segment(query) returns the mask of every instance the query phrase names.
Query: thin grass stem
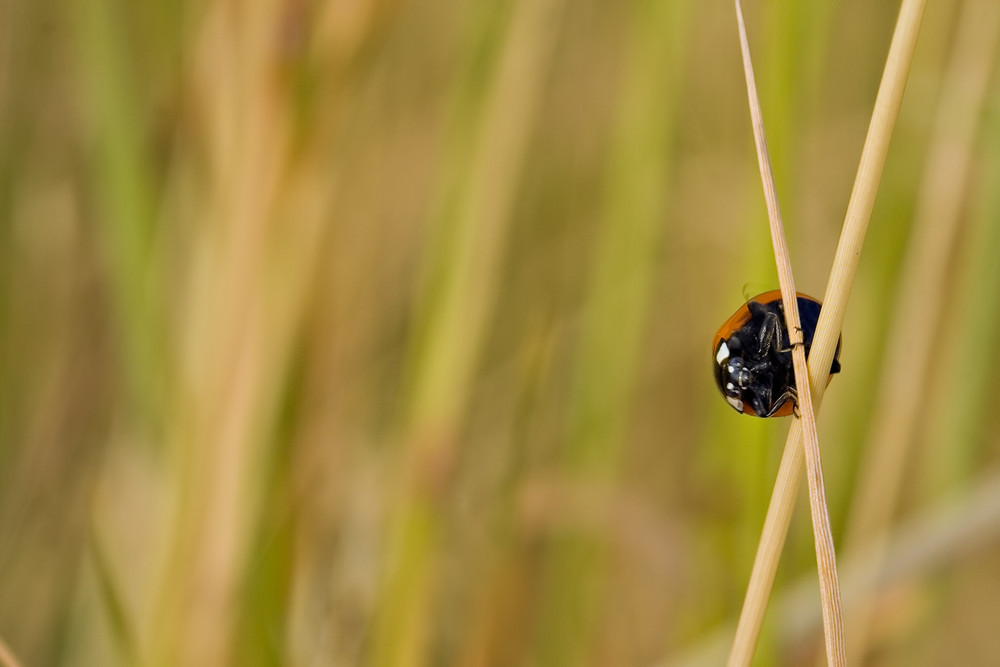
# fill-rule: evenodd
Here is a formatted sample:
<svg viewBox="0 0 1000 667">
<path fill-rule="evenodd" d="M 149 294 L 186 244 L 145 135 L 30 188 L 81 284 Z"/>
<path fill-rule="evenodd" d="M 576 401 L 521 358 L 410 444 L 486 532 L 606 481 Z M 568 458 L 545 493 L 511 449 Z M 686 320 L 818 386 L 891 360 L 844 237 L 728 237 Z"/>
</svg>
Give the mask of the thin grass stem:
<svg viewBox="0 0 1000 667">
<path fill-rule="evenodd" d="M 901 102 L 925 7 L 925 0 L 904 0 L 897 21 L 847 211 L 810 354 L 810 385 L 814 406 L 820 405 L 837 344 L 885 161 L 892 132 Z M 801 444 L 801 421 L 794 421 L 790 430 L 775 483 L 738 625 L 729 665 L 748 665 L 758 639 L 797 493 L 804 453 Z"/>
<path fill-rule="evenodd" d="M 986 0 L 964 2 L 951 60 L 941 92 L 932 138 L 916 209 L 912 239 L 899 282 L 901 287 L 893 313 L 887 347 L 873 421 L 859 470 L 859 479 L 844 540 L 849 550 L 871 546 L 876 554 L 884 548 L 888 528 L 893 519 L 908 460 L 918 439 L 920 414 L 942 312 L 952 295 L 946 284 L 950 261 L 961 227 L 961 210 L 975 149 L 980 117 L 1000 32 L 1000 5 Z M 852 663 L 859 664 L 865 653 L 872 610 L 869 598 L 852 611 L 851 628 L 855 643 L 851 649 Z"/>
<path fill-rule="evenodd" d="M 735 0 L 735 4 L 752 124 L 767 208 L 770 228 L 793 360 L 802 428 L 805 435 L 805 453 L 810 502 L 819 576 L 827 655 L 830 665 L 846 665 L 846 650 L 834 545 L 826 502 L 818 439 L 794 281 L 773 175 L 768 154 L 761 110 L 755 82 L 740 0 Z"/>
<path fill-rule="evenodd" d="M 972 486 L 943 498 L 892 528 L 883 551 L 879 554 L 869 545 L 844 556 L 840 569 L 844 606 L 849 610 L 863 597 L 875 590 L 887 590 L 934 571 L 938 571 L 961 559 L 993 549 L 1000 535 L 1000 471 L 993 469 L 983 474 Z M 807 640 L 821 625 L 821 618 L 815 607 L 815 585 L 810 577 L 802 577 L 785 587 L 776 598 L 773 605 L 779 646 L 791 646 Z M 701 642 L 658 663 L 658 667 L 714 667 L 722 662 L 729 647 L 733 627 L 726 625 L 712 632 Z"/>
</svg>

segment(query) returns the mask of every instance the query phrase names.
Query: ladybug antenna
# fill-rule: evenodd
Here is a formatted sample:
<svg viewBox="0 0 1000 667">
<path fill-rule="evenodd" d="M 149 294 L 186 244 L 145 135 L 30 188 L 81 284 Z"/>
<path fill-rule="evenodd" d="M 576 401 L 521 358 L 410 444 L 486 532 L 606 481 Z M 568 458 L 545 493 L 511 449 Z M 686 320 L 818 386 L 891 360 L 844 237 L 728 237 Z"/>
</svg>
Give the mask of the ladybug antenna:
<svg viewBox="0 0 1000 667">
<path fill-rule="evenodd" d="M 745 302 L 749 302 L 751 297 L 749 293 L 749 289 L 750 283 L 748 282 L 743 285 L 742 289 L 742 293 Z"/>
</svg>

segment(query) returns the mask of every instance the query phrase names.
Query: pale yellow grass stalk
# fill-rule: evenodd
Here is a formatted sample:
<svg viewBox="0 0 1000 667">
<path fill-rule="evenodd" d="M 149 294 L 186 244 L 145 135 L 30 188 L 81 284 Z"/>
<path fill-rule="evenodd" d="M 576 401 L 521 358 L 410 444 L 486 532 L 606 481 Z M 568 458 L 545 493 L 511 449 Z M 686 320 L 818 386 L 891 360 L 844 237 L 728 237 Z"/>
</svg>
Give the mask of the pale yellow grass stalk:
<svg viewBox="0 0 1000 667">
<path fill-rule="evenodd" d="M 801 422 L 805 436 L 804 440 L 809 494 L 819 577 L 827 655 L 830 665 L 846 665 L 846 651 L 834 545 L 826 502 L 819 446 L 793 275 L 770 162 L 740 0 L 735 0 L 735 4 L 748 93 L 750 112 L 767 208 L 770 228 L 793 360 Z"/>
<path fill-rule="evenodd" d="M 844 608 L 850 610 L 862 598 L 874 591 L 898 589 L 900 584 L 950 566 L 956 562 L 991 550 L 1000 536 L 1000 470 L 993 469 L 972 487 L 948 497 L 893 527 L 880 554 L 869 546 L 847 554 L 841 561 L 840 571 Z M 815 605 L 815 583 L 810 575 L 785 586 L 772 604 L 779 644 L 783 646 L 796 645 L 809 639 L 821 625 L 821 617 Z M 722 663 L 729 648 L 733 628 L 728 624 L 713 632 L 697 645 L 658 663 L 660 667 L 714 667 Z M 855 645 L 852 634 L 851 649 Z"/>
<path fill-rule="evenodd" d="M 970 0 L 963 4 L 951 58 L 941 91 L 933 133 L 916 208 L 911 241 L 899 281 L 900 289 L 890 320 L 890 330 L 872 424 L 863 457 L 844 542 L 851 551 L 861 548 L 878 553 L 885 548 L 886 533 L 894 515 L 909 457 L 918 438 L 921 408 L 942 311 L 952 297 L 946 283 L 952 251 L 959 234 L 963 201 L 977 143 L 977 131 L 1000 34 L 1000 5 L 991 0 Z M 869 597 L 852 610 L 850 627 L 852 636 L 851 662 L 859 665 L 866 649 L 872 610 Z M 881 565 L 877 556 L 870 560 L 873 567 Z"/>
<path fill-rule="evenodd" d="M 902 97 L 925 6 L 925 0 L 904 0 L 897 22 L 855 181 L 811 350 L 810 388 L 815 406 L 820 404 L 832 362 L 885 160 L 892 132 Z M 796 420 L 790 429 L 768 510 L 729 661 L 730 666 L 749 664 L 756 646 L 797 494 L 804 454 L 801 444 L 802 428 L 801 420 Z"/>
</svg>

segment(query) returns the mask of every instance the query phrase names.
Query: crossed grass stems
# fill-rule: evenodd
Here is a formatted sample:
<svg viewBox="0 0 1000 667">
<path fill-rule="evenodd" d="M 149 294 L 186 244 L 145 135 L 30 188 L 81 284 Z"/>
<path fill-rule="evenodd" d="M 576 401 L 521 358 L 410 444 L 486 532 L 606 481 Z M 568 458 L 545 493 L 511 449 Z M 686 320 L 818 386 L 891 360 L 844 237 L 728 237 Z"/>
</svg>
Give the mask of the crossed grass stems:
<svg viewBox="0 0 1000 667">
<path fill-rule="evenodd" d="M 834 548 L 824 488 L 814 410 L 821 402 L 862 248 L 916 42 L 925 4 L 924 0 L 903 0 L 835 257 L 810 355 L 812 364 L 807 368 L 789 255 L 769 159 L 740 0 L 734 0 L 755 141 L 787 326 L 790 336 L 801 417 L 792 423 L 779 469 L 728 663 L 730 667 L 750 664 L 759 635 L 778 562 L 787 532 L 805 458 L 820 586 L 826 654 L 829 665 L 846 665 L 848 660 Z"/>
</svg>

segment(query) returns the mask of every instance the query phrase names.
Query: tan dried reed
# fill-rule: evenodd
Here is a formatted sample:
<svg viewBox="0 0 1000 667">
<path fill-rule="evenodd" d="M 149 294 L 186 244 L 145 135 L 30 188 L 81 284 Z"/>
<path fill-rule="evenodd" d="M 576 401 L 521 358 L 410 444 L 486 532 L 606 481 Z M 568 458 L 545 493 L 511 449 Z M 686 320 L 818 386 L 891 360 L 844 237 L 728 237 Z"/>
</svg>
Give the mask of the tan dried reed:
<svg viewBox="0 0 1000 667">
<path fill-rule="evenodd" d="M 819 576 L 827 654 L 830 665 L 846 665 L 846 651 L 834 546 L 825 495 L 818 439 L 794 281 L 774 180 L 767 149 L 766 139 L 740 0 L 735 0 L 735 5 L 748 94 L 750 112 L 769 221 L 771 234 L 792 354 L 803 431 L 810 503 Z"/>
<path fill-rule="evenodd" d="M 898 18 L 841 234 L 811 351 L 810 389 L 816 406 L 821 402 L 833 358 L 886 157 L 889 143 L 901 101 L 925 6 L 925 0 L 904 0 Z M 796 420 L 791 426 L 769 506 L 728 664 L 732 666 L 749 664 L 756 646 L 797 494 L 804 454 L 802 444 L 802 420 Z"/>
</svg>

